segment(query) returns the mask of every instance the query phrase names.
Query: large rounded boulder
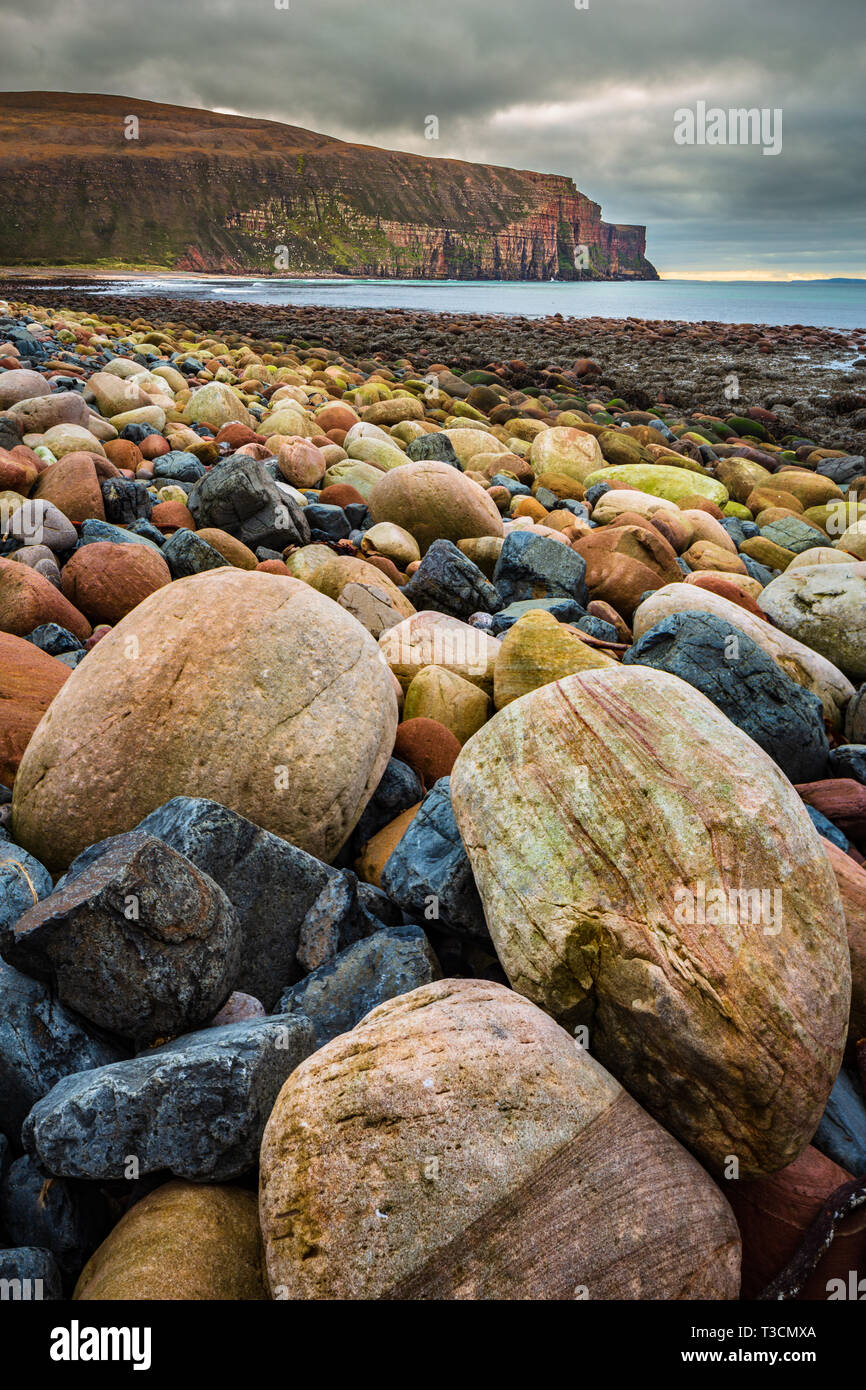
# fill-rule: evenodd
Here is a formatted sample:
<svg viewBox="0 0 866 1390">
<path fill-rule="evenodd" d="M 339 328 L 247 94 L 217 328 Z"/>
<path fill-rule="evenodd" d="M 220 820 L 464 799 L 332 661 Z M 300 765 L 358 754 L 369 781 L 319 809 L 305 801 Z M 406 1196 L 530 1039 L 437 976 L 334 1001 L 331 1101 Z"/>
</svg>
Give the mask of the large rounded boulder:
<svg viewBox="0 0 866 1390">
<path fill-rule="evenodd" d="M 463 747 L 451 775 L 452 806 L 472 865 L 496 949 L 513 986 L 568 1026 L 588 1026 L 590 1050 L 665 1126 L 718 1172 L 734 1157 L 741 1177 L 773 1172 L 795 1159 L 817 1127 L 842 1059 L 851 993 L 851 972 L 843 908 L 831 867 L 801 799 L 774 762 L 697 691 L 669 673 L 634 666 L 575 674 L 533 692 L 502 710 Z"/>
<path fill-rule="evenodd" d="M 387 473 L 371 489 L 368 504 L 374 523 L 391 522 L 409 532 L 417 541 L 423 554 L 436 539 L 446 539 L 456 543 L 460 540 L 486 536 L 503 537 L 503 523 L 495 504 L 482 487 L 448 464 L 434 460 L 405 463 Z"/>
<path fill-rule="evenodd" d="M 14 786 L 13 815 L 15 839 L 50 867 L 60 870 L 91 843 L 133 828 L 145 815 L 175 796 L 207 797 L 236 811 L 319 858 L 330 859 L 347 839 L 382 775 L 392 749 L 398 718 L 393 682 L 372 638 L 347 611 L 299 580 L 226 567 L 178 581 L 153 593 L 98 643 L 62 689 L 27 748 Z"/>
<path fill-rule="evenodd" d="M 421 987 L 376 1008 L 349 1033 L 336 1038 L 295 1069 L 279 1096 L 263 1136 L 260 1176 L 260 1215 L 271 1296 L 286 1300 L 675 1299 L 734 1299 L 739 1289 L 739 1237 L 730 1207 L 706 1172 L 554 1021 L 514 992 L 483 980 L 448 979 Z"/>
</svg>

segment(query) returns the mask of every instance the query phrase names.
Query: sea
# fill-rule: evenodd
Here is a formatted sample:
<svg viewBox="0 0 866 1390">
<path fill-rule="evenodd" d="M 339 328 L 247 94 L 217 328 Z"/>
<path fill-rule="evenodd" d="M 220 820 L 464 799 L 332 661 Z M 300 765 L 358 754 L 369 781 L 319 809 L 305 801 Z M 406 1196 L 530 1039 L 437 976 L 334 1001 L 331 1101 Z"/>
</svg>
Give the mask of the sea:
<svg viewBox="0 0 866 1390">
<path fill-rule="evenodd" d="M 394 280 L 353 278 L 289 279 L 241 277 L 158 277 L 106 281 L 92 293 L 136 297 L 157 296 L 211 300 L 225 299 L 271 305 L 316 305 L 334 308 L 406 309 L 432 313 L 494 314 L 541 318 L 559 313 L 568 318 L 625 318 L 767 324 L 772 325 L 801 324 L 845 330 L 866 330 L 866 280 L 760 281 L 723 282 L 674 280 L 635 282 L 523 282 Z"/>
</svg>

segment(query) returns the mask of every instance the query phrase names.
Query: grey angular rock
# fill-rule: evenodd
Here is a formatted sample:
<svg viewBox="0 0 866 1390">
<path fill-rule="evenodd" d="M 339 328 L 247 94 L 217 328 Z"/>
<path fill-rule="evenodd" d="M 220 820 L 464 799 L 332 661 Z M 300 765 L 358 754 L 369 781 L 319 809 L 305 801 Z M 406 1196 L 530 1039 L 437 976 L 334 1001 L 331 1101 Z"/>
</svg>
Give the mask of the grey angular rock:
<svg viewBox="0 0 866 1390">
<path fill-rule="evenodd" d="M 866 456 L 846 456 L 841 458 L 831 458 L 822 460 L 815 469 L 818 474 L 829 478 L 840 485 L 848 482 L 866 471 Z"/>
<path fill-rule="evenodd" d="M 51 980 L 62 1003 L 102 1029 L 140 1046 L 193 1029 L 209 1021 L 232 992 L 240 959 L 242 932 L 236 911 L 219 885 L 161 839 L 138 830 L 117 836 L 92 847 L 88 864 L 74 866 L 54 892 L 23 914 L 2 940 L 3 956 L 18 969 Z"/>
<path fill-rule="evenodd" d="M 823 707 L 818 697 L 794 682 L 748 635 L 713 614 L 695 611 L 673 613 L 643 634 L 623 656 L 623 665 L 642 665 L 671 673 L 697 689 L 773 758 L 794 784 L 820 780 L 827 773 L 829 746 L 823 720 Z"/>
<path fill-rule="evenodd" d="M 350 521 L 342 507 L 312 502 L 303 511 L 309 526 L 312 540 L 339 540 L 348 538 L 351 531 Z"/>
<path fill-rule="evenodd" d="M 830 775 L 837 778 L 852 778 L 866 786 L 866 744 L 845 744 L 831 751 L 829 766 Z"/>
<path fill-rule="evenodd" d="M 0 1248 L 0 1285 L 9 1291 L 6 1296 L 13 1301 L 35 1302 L 60 1301 L 63 1297 L 62 1276 L 50 1250 L 32 1247 L 13 1248 Z"/>
<path fill-rule="evenodd" d="M 502 636 L 526 613 L 537 610 L 550 612 L 558 621 L 576 626 L 580 620 L 586 616 L 585 610 L 582 605 L 569 598 L 556 597 L 524 600 L 512 603 L 495 613 L 489 630 L 496 637 Z"/>
<path fill-rule="evenodd" d="M 770 523 L 761 529 L 760 533 L 762 537 L 797 554 L 819 547 L 822 543 L 822 537 L 811 526 L 794 516 L 786 516 Z"/>
<path fill-rule="evenodd" d="M 463 469 L 451 442 L 444 434 L 436 432 L 419 436 L 410 442 L 407 448 L 407 458 L 412 461 L 438 460 L 451 465 L 460 471 Z"/>
<path fill-rule="evenodd" d="M 137 828 L 165 841 L 221 886 L 238 914 L 242 937 L 241 954 L 234 989 L 259 999 L 270 1010 L 284 987 L 300 977 L 296 956 L 301 923 L 323 888 L 339 871 L 215 802 L 200 798 L 176 797 L 148 815 Z"/>
<path fill-rule="evenodd" d="M 352 871 L 344 870 L 339 875 L 330 879 L 307 913 L 301 925 L 297 953 L 297 964 L 305 972 L 313 971 L 334 957 L 346 947 L 374 933 L 385 924 L 397 925 L 401 921 L 399 913 L 386 895 L 372 885 L 361 883 Z"/>
<path fill-rule="evenodd" d="M 302 509 L 285 490 L 281 490 L 263 463 L 244 455 L 233 455 L 213 467 L 207 475 L 196 484 L 188 499 L 188 505 L 198 529 L 215 527 L 239 538 L 254 551 L 260 546 L 273 547 L 281 552 L 290 544 L 304 545 L 310 542 L 310 532 Z"/>
<path fill-rule="evenodd" d="M 10 842 L 0 842 L 0 944 L 27 909 L 50 894 L 53 886 L 51 876 L 40 862 L 20 847 Z"/>
<path fill-rule="evenodd" d="M 564 543 L 524 530 L 511 531 L 505 538 L 494 571 L 493 582 L 499 593 L 502 607 L 521 601 L 543 598 L 570 598 L 584 607 L 589 597 L 585 581 L 586 565 L 584 559 Z"/>
<path fill-rule="evenodd" d="M 172 450 L 155 460 L 153 471 L 155 479 L 168 479 L 180 482 L 195 483 L 206 475 L 206 468 L 194 454 L 179 450 Z"/>
<path fill-rule="evenodd" d="M 408 925 L 382 929 L 348 947 L 283 993 L 278 1005 L 280 1013 L 305 1015 L 312 1022 L 317 1047 L 350 1030 L 375 1007 L 389 999 L 441 978 L 441 969 L 425 934 L 420 927 Z"/>
<path fill-rule="evenodd" d="M 423 800 L 424 792 L 421 782 L 414 770 L 401 760 L 391 757 L 373 795 L 364 810 L 352 835 L 350 855 L 351 859 L 356 858 L 370 839 L 405 810 Z"/>
<path fill-rule="evenodd" d="M 849 702 L 846 710 L 845 723 L 845 736 L 847 741 L 852 744 L 866 743 L 866 684 L 862 684 Z"/>
<path fill-rule="evenodd" d="M 490 942 L 480 897 L 451 805 L 450 778 L 442 777 L 425 797 L 419 810 L 388 859 L 380 875 L 381 888 L 410 917 L 429 922 L 453 932 Z"/>
<path fill-rule="evenodd" d="M 106 522 L 117 525 L 126 525 L 140 518 L 149 519 L 154 505 L 153 499 L 144 483 L 121 477 L 113 477 L 104 481 L 101 486 Z"/>
<path fill-rule="evenodd" d="M 173 579 L 179 579 L 223 567 L 230 567 L 230 562 L 215 548 L 195 532 L 187 528 L 181 528 L 172 534 L 166 541 L 162 549 L 162 554 L 168 565 Z"/>
<path fill-rule="evenodd" d="M 100 1190 L 93 1185 L 76 1183 L 55 1177 L 37 1164 L 30 1155 L 24 1155 L 12 1164 L 0 1187 L 0 1226 L 16 1246 L 33 1246 L 51 1251 L 61 1271 L 67 1274 L 77 1274 L 108 1232 L 112 1223 L 107 1203 Z"/>
<path fill-rule="evenodd" d="M 12 1140 L 17 1142 L 24 1119 L 34 1104 L 65 1076 L 109 1064 L 124 1058 L 125 1051 L 86 1032 L 82 1021 L 63 1007 L 45 986 L 0 961 L 0 1129 Z"/>
<path fill-rule="evenodd" d="M 155 533 L 161 537 L 158 546 L 152 534 L 157 529 L 143 517 L 134 523 L 127 529 L 94 518 L 83 521 L 80 532 L 80 546 L 105 541 L 117 544 L 149 545 L 160 550 L 163 539 L 160 532 Z M 150 527 L 149 531 L 145 533 L 138 529 L 144 526 Z"/>
<path fill-rule="evenodd" d="M 858 1177 L 866 1174 L 866 1106 L 861 1088 L 853 1075 L 843 1068 L 839 1074 L 830 1096 L 819 1127 L 812 1141 L 813 1145 L 828 1157 Z"/>
<path fill-rule="evenodd" d="M 225 1182 L 255 1168 L 263 1130 L 279 1091 L 291 1072 L 314 1048 L 313 1026 L 305 1017 L 275 1016 L 192 1033 L 130 1060 L 67 1077 L 33 1107 L 23 1127 L 22 1140 L 28 1151 L 53 1173 L 63 1177 L 107 1180 L 125 1176 L 130 1156 L 137 1158 L 139 1175 L 165 1171 L 193 1181 Z"/>
<path fill-rule="evenodd" d="M 499 593 L 482 572 L 454 543 L 446 539 L 438 539 L 430 546 L 416 571 L 404 586 L 402 592 L 417 611 L 433 610 L 464 620 L 479 611 L 495 612 L 501 605 Z"/>
</svg>

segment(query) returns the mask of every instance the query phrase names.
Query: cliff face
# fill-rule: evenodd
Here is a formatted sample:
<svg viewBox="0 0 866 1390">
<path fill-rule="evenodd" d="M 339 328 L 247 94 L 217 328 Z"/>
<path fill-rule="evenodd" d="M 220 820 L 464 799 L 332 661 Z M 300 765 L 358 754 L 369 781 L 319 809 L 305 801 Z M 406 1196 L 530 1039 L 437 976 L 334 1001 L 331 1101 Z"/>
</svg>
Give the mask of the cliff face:
<svg viewBox="0 0 866 1390">
<path fill-rule="evenodd" d="M 341 274 L 405 278 L 520 279 L 658 278 L 645 256 L 645 228 L 602 223 L 601 209 L 565 177 L 413 155 L 346 143 L 296 127 L 125 98 L 55 93 L 0 93 L 0 263 L 11 265 L 103 265 L 251 274 Z"/>
</svg>

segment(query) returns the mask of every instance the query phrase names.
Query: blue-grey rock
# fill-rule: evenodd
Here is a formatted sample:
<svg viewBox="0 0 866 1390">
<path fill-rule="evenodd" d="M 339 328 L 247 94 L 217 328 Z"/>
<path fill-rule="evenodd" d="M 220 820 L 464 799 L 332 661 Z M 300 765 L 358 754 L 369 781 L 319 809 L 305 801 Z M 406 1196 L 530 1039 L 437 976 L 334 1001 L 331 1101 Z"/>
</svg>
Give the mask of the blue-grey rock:
<svg viewBox="0 0 866 1390">
<path fill-rule="evenodd" d="M 745 541 L 760 534 L 759 528 L 752 522 L 736 517 L 724 517 L 721 523 L 739 550 Z"/>
<path fill-rule="evenodd" d="M 140 518 L 149 518 L 152 512 L 154 503 L 145 483 L 121 477 L 112 477 L 102 482 L 101 487 L 106 521 L 116 525 L 126 525 Z"/>
<path fill-rule="evenodd" d="M 182 527 L 167 539 L 162 549 L 162 555 L 168 565 L 173 579 L 179 579 L 223 567 L 230 567 L 230 562 L 208 542 L 194 531 Z"/>
<path fill-rule="evenodd" d="M 830 775 L 837 778 L 853 778 L 862 784 L 866 785 L 866 744 L 846 744 L 831 751 L 830 758 Z"/>
<path fill-rule="evenodd" d="M 573 625 L 591 636 L 603 641 L 617 643 L 620 639 L 616 628 L 610 623 L 590 614 L 586 614 L 575 621 Z"/>
<path fill-rule="evenodd" d="M 436 460 L 444 462 L 462 471 L 464 471 L 451 442 L 444 434 L 435 432 L 419 436 L 410 442 L 407 449 L 407 458 L 413 461 Z"/>
<path fill-rule="evenodd" d="M 490 487 L 497 486 L 505 488 L 512 497 L 527 496 L 532 496 L 531 489 L 524 484 L 520 483 L 516 478 L 508 476 L 504 474 L 495 474 L 490 482 Z M 546 505 L 542 500 L 541 505 Z"/>
<path fill-rule="evenodd" d="M 464 620 L 478 611 L 494 612 L 502 605 L 499 593 L 478 567 L 450 540 L 438 539 L 429 547 L 418 568 L 403 588 L 402 593 L 417 611 L 436 611 Z"/>
<path fill-rule="evenodd" d="M 344 510 L 338 506 L 312 502 L 303 511 L 309 526 L 312 541 L 349 539 L 351 526 Z"/>
<path fill-rule="evenodd" d="M 345 869 L 329 880 L 305 916 L 300 928 L 297 952 L 297 964 L 305 973 L 315 970 L 350 945 L 371 935 L 385 925 L 399 925 L 402 921 L 399 908 L 392 903 L 385 893 L 366 883 L 361 883 L 352 871 Z"/>
<path fill-rule="evenodd" d="M 859 687 L 849 702 L 846 710 L 845 725 L 845 736 L 847 741 L 852 744 L 866 743 L 866 682 Z"/>
<path fill-rule="evenodd" d="M 425 797 L 419 810 L 388 859 L 380 875 L 380 887 L 408 916 L 422 923 L 429 922 L 459 934 L 489 942 L 489 935 L 479 894 L 453 812 L 450 794 L 450 778 L 442 777 Z"/>
<path fill-rule="evenodd" d="M 64 1009 L 47 987 L 0 961 L 0 1128 L 13 1142 L 18 1140 L 22 1123 L 32 1106 L 64 1076 L 120 1060 L 126 1051 L 85 1032 L 83 1021 Z"/>
<path fill-rule="evenodd" d="M 597 501 L 604 495 L 612 489 L 608 484 L 600 482 L 589 488 L 585 493 L 585 500 L 590 507 L 594 507 Z"/>
<path fill-rule="evenodd" d="M 22 848 L 10 842 L 0 842 L 0 948 L 7 934 L 11 933 L 21 916 L 36 903 L 45 898 L 52 892 L 52 879 L 50 874 L 39 861 Z"/>
<path fill-rule="evenodd" d="M 127 529 L 93 518 L 84 520 L 80 530 L 79 548 L 84 545 L 102 542 L 121 544 L 149 545 L 159 549 L 150 534 L 143 534 L 135 528 L 145 522 L 153 531 L 157 529 L 145 518 L 141 518 Z"/>
<path fill-rule="evenodd" d="M 72 1178 L 105 1179 L 124 1177 L 130 1156 L 137 1158 L 139 1175 L 165 1171 L 193 1181 L 226 1182 L 256 1167 L 263 1130 L 283 1083 L 315 1046 L 312 1024 L 300 1016 L 272 1016 L 189 1034 L 134 1058 L 66 1078 L 33 1107 L 23 1126 L 22 1140 L 26 1149 L 55 1175 Z"/>
<path fill-rule="evenodd" d="M 29 641 L 41 650 L 52 656 L 57 657 L 64 653 L 72 653 L 84 649 L 83 643 L 69 631 L 54 623 L 40 625 L 28 634 L 25 640 Z"/>
<path fill-rule="evenodd" d="M 362 813 L 351 838 L 351 859 L 357 858 L 369 840 L 404 811 L 423 800 L 424 792 L 421 782 L 414 770 L 401 760 L 391 757 L 373 795 Z"/>
<path fill-rule="evenodd" d="M 509 630 L 517 621 L 527 613 L 537 610 L 549 612 L 560 622 L 578 626 L 579 621 L 587 616 L 582 605 L 569 598 L 543 598 L 524 600 L 510 604 L 493 615 L 489 630 L 494 636 L 499 637 Z"/>
<path fill-rule="evenodd" d="M 188 505 L 198 529 L 215 527 L 237 537 L 254 551 L 260 546 L 272 547 L 282 553 L 289 544 L 306 545 L 310 540 L 310 528 L 304 516 L 304 510 L 291 496 L 288 489 L 281 489 L 263 461 L 236 454 L 219 462 L 195 486 L 188 498 Z"/>
<path fill-rule="evenodd" d="M 242 929 L 231 902 L 218 884 L 160 838 L 139 830 L 109 838 L 91 849 L 100 850 L 86 866 L 73 867 L 53 893 L 24 912 L 13 929 L 0 936 L 4 958 L 17 969 L 51 981 L 61 1002 L 101 1029 L 141 1047 L 203 1025 L 213 1017 L 235 987 L 242 946 Z"/>
<path fill-rule="evenodd" d="M 193 454 L 180 450 L 172 450 L 154 460 L 153 469 L 154 479 L 169 479 L 173 481 L 193 484 L 206 475 L 205 465 Z"/>
<path fill-rule="evenodd" d="M 849 840 L 841 830 L 825 815 L 815 807 L 805 804 L 805 808 L 815 828 L 821 836 L 830 841 L 846 854 L 851 848 Z"/>
<path fill-rule="evenodd" d="M 4 1177 L 11 1163 L 11 1151 L 9 1142 L 5 1134 L 0 1131 L 0 1182 Z"/>
<path fill-rule="evenodd" d="M 163 839 L 222 887 L 238 914 L 242 935 L 241 957 L 234 989 L 260 999 L 267 1010 L 272 1008 L 282 988 L 300 978 L 296 958 L 301 923 L 324 887 L 340 871 L 256 825 L 234 811 L 206 799 L 177 797 L 148 815 L 137 828 Z"/>
<path fill-rule="evenodd" d="M 813 1145 L 828 1157 L 857 1177 L 866 1175 L 866 1108 L 861 1087 L 852 1073 L 843 1067 L 836 1080 L 819 1127 L 812 1141 Z"/>
<path fill-rule="evenodd" d="M 534 495 L 536 500 L 548 511 L 557 510 L 561 504 L 555 494 L 549 489 L 545 487 L 538 487 Z M 531 489 L 527 489 L 531 496 Z"/>
<path fill-rule="evenodd" d="M 848 482 L 866 471 L 866 456 L 846 456 L 841 458 L 828 458 L 821 461 L 815 470 L 818 474 L 829 478 L 840 485 Z"/>
<path fill-rule="evenodd" d="M 3 1300 L 30 1302 L 59 1301 L 63 1299 L 62 1277 L 54 1257 L 49 1250 L 32 1247 L 0 1248 L 0 1285 L 4 1289 Z"/>
<path fill-rule="evenodd" d="M 806 783 L 826 776 L 830 747 L 823 722 L 823 709 L 819 698 L 791 680 L 774 660 L 748 636 L 725 620 L 709 613 L 686 611 L 669 615 L 646 632 L 623 656 L 623 664 L 643 665 L 678 676 L 701 692 L 775 760 L 793 783 Z"/>
<path fill-rule="evenodd" d="M 514 530 L 505 537 L 493 575 L 493 583 L 499 593 L 502 608 L 519 601 L 542 598 L 569 598 L 584 606 L 589 599 L 585 581 L 586 565 L 583 558 L 562 542 L 524 530 Z"/>
<path fill-rule="evenodd" d="M 408 925 L 382 929 L 348 947 L 283 993 L 278 1006 L 280 1013 L 305 1015 L 313 1025 L 316 1046 L 321 1047 L 335 1037 L 352 1029 L 373 1009 L 387 1000 L 409 992 L 442 976 L 439 964 L 424 932 L 417 926 Z"/>
<path fill-rule="evenodd" d="M 766 587 L 776 576 L 776 572 L 747 555 L 741 554 L 739 558 L 745 565 L 748 575 L 764 587 Z"/>
<path fill-rule="evenodd" d="M 152 522 L 145 518 L 141 518 L 131 524 L 126 534 L 136 536 L 151 543 L 161 550 L 164 545 L 166 538 Z"/>
<path fill-rule="evenodd" d="M 67 665 L 74 671 L 88 653 L 86 649 L 83 648 L 73 652 L 66 652 L 59 655 L 56 659 Z"/>
<path fill-rule="evenodd" d="M 106 1200 L 96 1185 L 73 1182 L 54 1176 L 39 1166 L 30 1155 L 24 1155 L 13 1163 L 0 1187 L 0 1226 L 16 1246 L 33 1246 L 51 1251 L 61 1271 L 67 1274 L 77 1274 L 107 1234 L 113 1223 Z"/>
</svg>

